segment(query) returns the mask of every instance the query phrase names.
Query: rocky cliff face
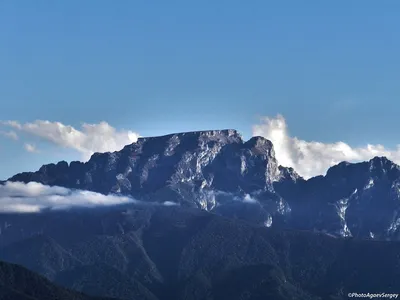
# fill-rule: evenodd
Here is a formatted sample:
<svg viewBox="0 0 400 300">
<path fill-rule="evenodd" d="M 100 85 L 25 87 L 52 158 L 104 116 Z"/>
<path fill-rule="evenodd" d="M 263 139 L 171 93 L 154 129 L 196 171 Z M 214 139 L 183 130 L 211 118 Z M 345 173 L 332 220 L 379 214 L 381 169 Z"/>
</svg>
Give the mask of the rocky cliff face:
<svg viewBox="0 0 400 300">
<path fill-rule="evenodd" d="M 400 167 L 384 157 L 376 157 L 367 162 L 352 164 L 343 162 L 329 169 L 326 176 L 320 176 L 299 183 L 295 188 L 283 190 L 276 187 L 279 193 L 290 203 L 293 213 L 291 217 L 293 226 L 297 228 L 322 230 L 345 237 L 358 237 L 376 239 L 399 239 L 400 213 Z"/>
<path fill-rule="evenodd" d="M 128 145 L 118 152 L 94 154 L 88 162 L 62 162 L 46 165 L 36 172 L 28 172 L 15 175 L 8 180 L 27 182 L 34 181 L 49 185 L 57 185 L 71 188 L 89 190 L 106 194 L 110 193 L 128 195 L 141 200 L 155 202 L 171 201 L 184 206 L 196 207 L 236 218 L 240 218 L 266 226 L 281 226 L 299 229 L 321 231 L 344 237 L 355 237 L 379 239 L 400 239 L 400 168 L 385 158 L 375 158 L 367 162 L 352 164 L 344 162 L 331 168 L 325 176 L 319 176 L 306 181 L 292 169 L 279 166 L 275 157 L 272 143 L 264 138 L 256 136 L 245 142 L 236 130 L 214 130 L 173 134 L 159 137 L 141 138 L 134 144 Z"/>
<path fill-rule="evenodd" d="M 40 183 L 94 191 L 106 194 L 112 193 L 130 195 L 137 199 L 160 202 L 171 201 L 187 206 L 193 206 L 212 211 L 217 205 L 249 198 L 254 194 L 259 199 L 269 204 L 269 213 L 284 213 L 289 208 L 282 198 L 278 196 L 274 190 L 273 182 L 279 180 L 282 173 L 275 158 L 273 147 L 271 142 L 261 137 L 255 137 L 244 143 L 242 137 L 235 130 L 216 130 L 175 134 L 159 137 L 141 138 L 135 143 L 126 146 L 121 151 L 110 153 L 95 153 L 87 163 L 78 162 L 51 164 L 43 166 L 39 171 L 17 174 L 8 180 L 13 181 L 20 181 L 25 182 L 36 181 Z"/>
</svg>

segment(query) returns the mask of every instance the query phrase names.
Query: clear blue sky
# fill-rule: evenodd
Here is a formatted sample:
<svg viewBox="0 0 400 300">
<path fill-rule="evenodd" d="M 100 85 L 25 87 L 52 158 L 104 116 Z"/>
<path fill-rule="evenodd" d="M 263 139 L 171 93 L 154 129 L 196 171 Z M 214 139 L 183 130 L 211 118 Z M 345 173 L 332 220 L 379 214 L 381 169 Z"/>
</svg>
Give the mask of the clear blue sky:
<svg viewBox="0 0 400 300">
<path fill-rule="evenodd" d="M 355 146 L 367 143 L 381 143 L 391 147 L 399 142 L 400 112 L 400 1 L 221 1 L 104 1 L 100 0 L 82 1 L 5 1 L 0 1 L 0 120 L 16 120 L 22 123 L 38 119 L 56 121 L 79 128 L 82 122 L 97 123 L 103 120 L 117 128 L 130 129 L 144 136 L 201 129 L 236 128 L 246 136 L 251 136 L 251 128 L 259 116 L 275 116 L 278 112 L 286 118 L 292 135 L 308 140 L 331 142 L 342 140 Z M 0 136 L 0 178 L 4 178 L 18 171 L 34 169 L 46 162 L 75 158 L 74 154 L 60 150 L 45 156 L 26 152 L 20 144 Z"/>
</svg>

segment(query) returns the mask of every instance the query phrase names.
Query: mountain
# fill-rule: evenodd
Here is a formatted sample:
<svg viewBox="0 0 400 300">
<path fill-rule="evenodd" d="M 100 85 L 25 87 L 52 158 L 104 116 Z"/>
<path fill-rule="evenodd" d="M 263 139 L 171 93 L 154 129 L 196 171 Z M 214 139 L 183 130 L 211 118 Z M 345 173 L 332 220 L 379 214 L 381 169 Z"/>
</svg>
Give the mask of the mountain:
<svg viewBox="0 0 400 300">
<path fill-rule="evenodd" d="M 21 264 L 46 276 L 57 284 L 96 296 L 115 297 L 122 299 L 210 299 L 274 299 L 278 300 L 295 299 L 309 300 L 346 299 L 349 292 L 366 293 L 396 293 L 400 284 L 400 243 L 394 242 L 361 240 L 352 238 L 335 238 L 322 233 L 292 230 L 280 230 L 253 225 L 243 221 L 227 218 L 205 211 L 179 207 L 145 206 L 132 204 L 109 208 L 75 209 L 67 211 L 52 211 L 35 214 L 0 214 L 0 224 L 9 224 L 0 236 L 0 259 Z"/>
<path fill-rule="evenodd" d="M 20 266 L 0 261 L 0 299 L 5 300 L 69 300 L 108 300 L 105 298 L 98 298 L 90 297 L 80 293 L 56 286 L 48 280 Z"/>
<path fill-rule="evenodd" d="M 56 185 L 105 193 L 119 193 L 132 196 L 139 199 L 163 196 L 162 191 L 169 189 L 168 199 L 174 198 L 178 201 L 193 203 L 204 208 L 212 208 L 215 204 L 209 199 L 187 199 L 187 193 L 211 190 L 238 193 L 249 193 L 262 190 L 273 191 L 272 183 L 279 173 L 271 142 L 261 137 L 254 137 L 245 143 L 235 130 L 214 130 L 216 131 L 193 132 L 174 134 L 159 137 L 139 138 L 137 142 L 125 147 L 120 151 L 109 153 L 95 153 L 87 163 L 75 162 L 44 165 L 38 172 L 28 172 L 15 175 L 8 180 L 26 182 L 35 181 L 50 185 Z"/>
<path fill-rule="evenodd" d="M 292 210 L 293 227 L 301 229 L 309 229 L 314 228 L 337 234 L 341 236 L 350 236 L 363 238 L 400 240 L 400 167 L 384 157 L 376 157 L 367 162 L 352 164 L 344 162 L 330 168 L 325 176 L 319 176 L 299 184 L 298 190 L 282 189 L 277 188 L 280 194 L 291 204 Z M 306 223 L 305 213 L 312 222 Z"/>
<path fill-rule="evenodd" d="M 139 138 L 137 142 L 126 146 L 120 151 L 109 153 L 95 153 L 87 163 L 73 162 L 69 164 L 64 161 L 56 164 L 45 165 L 36 172 L 28 172 L 15 175 L 8 180 L 26 182 L 35 181 L 49 185 L 56 185 L 70 188 L 88 190 L 106 194 L 113 193 L 132 196 L 137 199 L 154 202 L 172 201 L 188 207 L 196 207 L 212 211 L 218 204 L 230 204 L 237 197 L 241 199 L 250 194 L 256 194 L 265 207 L 268 206 L 268 215 L 283 215 L 287 209 L 287 205 L 281 197 L 274 192 L 273 182 L 279 178 L 280 173 L 271 142 L 261 137 L 255 137 L 245 142 L 236 130 L 214 130 L 173 134 L 159 137 Z M 295 173 L 294 178 L 298 177 Z"/>
<path fill-rule="evenodd" d="M 173 134 L 159 137 L 139 138 L 137 142 L 126 146 L 120 151 L 109 153 L 95 153 L 88 162 L 61 162 L 54 164 L 45 165 L 36 172 L 26 172 L 13 176 L 8 180 L 26 182 L 35 181 L 45 184 L 94 191 L 105 194 L 111 193 L 131 196 L 137 199 L 150 202 L 175 202 L 187 207 L 196 207 L 234 218 L 243 219 L 259 225 L 326 232 L 333 235 L 345 237 L 353 236 L 365 239 L 400 240 L 400 168 L 384 157 L 376 157 L 367 162 L 352 164 L 343 162 L 329 169 L 326 175 L 304 180 L 293 169 L 280 166 L 276 159 L 272 143 L 263 137 L 254 137 L 245 142 L 236 130 L 214 130 Z"/>
</svg>

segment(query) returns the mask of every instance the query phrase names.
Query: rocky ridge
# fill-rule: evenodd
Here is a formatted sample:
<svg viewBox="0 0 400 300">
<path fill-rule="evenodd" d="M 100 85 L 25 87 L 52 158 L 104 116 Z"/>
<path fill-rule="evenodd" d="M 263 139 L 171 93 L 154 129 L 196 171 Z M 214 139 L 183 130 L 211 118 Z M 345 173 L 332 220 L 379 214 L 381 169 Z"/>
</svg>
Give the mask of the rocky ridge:
<svg viewBox="0 0 400 300">
<path fill-rule="evenodd" d="M 236 130 L 228 129 L 180 133 L 157 137 L 139 138 L 137 142 L 126 146 L 120 152 L 94 153 L 88 162 L 62 162 L 42 166 L 38 171 L 19 173 L 7 180 L 26 182 L 34 181 L 49 185 L 55 185 L 75 189 L 89 190 L 105 194 L 128 195 L 143 201 L 154 202 L 171 202 L 188 207 L 195 207 L 266 226 L 278 226 L 306 230 L 320 231 L 338 236 L 396 240 L 400 238 L 400 167 L 383 157 L 376 157 L 367 162 L 351 164 L 344 162 L 330 168 L 325 176 L 319 176 L 306 180 L 299 176 L 293 169 L 280 166 L 276 160 L 272 142 L 262 137 L 253 137 L 245 142 Z"/>
</svg>

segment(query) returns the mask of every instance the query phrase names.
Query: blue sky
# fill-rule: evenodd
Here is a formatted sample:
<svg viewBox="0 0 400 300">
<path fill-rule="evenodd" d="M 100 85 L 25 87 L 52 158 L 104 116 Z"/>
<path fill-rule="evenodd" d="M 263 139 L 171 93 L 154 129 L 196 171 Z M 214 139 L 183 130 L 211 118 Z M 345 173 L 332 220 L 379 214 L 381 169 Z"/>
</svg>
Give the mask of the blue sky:
<svg viewBox="0 0 400 300">
<path fill-rule="evenodd" d="M 177 1 L 26 1 L 0 1 L 0 121 L 14 120 L 22 124 L 43 120 L 69 125 L 81 131 L 81 123 L 97 124 L 104 120 L 117 131 L 130 130 L 143 136 L 204 129 L 236 128 L 247 138 L 254 134 L 254 127 L 262 116 L 274 118 L 281 113 L 290 132 L 290 138 L 297 137 L 306 143 L 317 141 L 329 148 L 340 140 L 358 151 L 355 159 L 366 159 L 374 151 L 361 155 L 367 144 L 382 144 L 393 158 L 397 158 L 396 146 L 399 142 L 400 84 L 400 3 L 369 1 Z M 24 170 L 34 170 L 44 163 L 82 158 L 82 151 L 45 134 L 3 125 L 0 141 L 0 179 Z M 296 167 L 311 167 L 308 161 L 291 162 Z M 335 155 L 325 159 L 331 161 L 348 157 Z M 261 133 L 269 137 L 272 131 L 269 126 Z M 10 137 L 10 130 L 18 134 L 18 141 Z M 38 151 L 28 151 L 27 142 Z"/>
</svg>

